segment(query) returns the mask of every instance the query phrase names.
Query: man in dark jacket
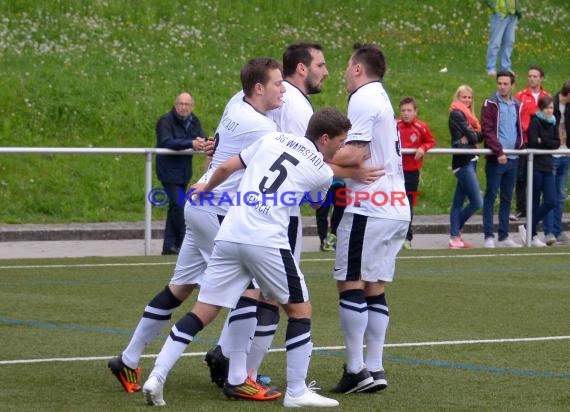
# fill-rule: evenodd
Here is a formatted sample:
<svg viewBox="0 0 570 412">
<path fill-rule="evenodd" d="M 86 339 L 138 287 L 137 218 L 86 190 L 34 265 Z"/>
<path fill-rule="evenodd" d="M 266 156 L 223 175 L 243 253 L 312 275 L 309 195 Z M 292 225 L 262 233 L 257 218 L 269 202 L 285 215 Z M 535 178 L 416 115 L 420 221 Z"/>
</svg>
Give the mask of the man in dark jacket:
<svg viewBox="0 0 570 412">
<path fill-rule="evenodd" d="M 178 254 L 185 234 L 184 207 L 184 194 L 192 175 L 192 155 L 158 155 L 156 161 L 156 168 L 157 176 L 169 197 L 169 207 L 165 227 L 162 255 Z M 183 92 L 177 96 L 173 108 L 160 118 L 156 126 L 157 148 L 165 148 L 175 150 L 182 150 L 191 148 L 195 150 L 204 150 L 205 134 L 200 124 L 198 117 L 193 114 L 194 104 L 193 98 L 189 93 Z"/>
<path fill-rule="evenodd" d="M 517 155 L 506 155 L 503 150 L 512 149 L 521 149 L 523 145 L 522 127 L 520 113 L 520 103 L 512 96 L 511 92 L 515 82 L 514 73 L 505 70 L 498 73 L 496 78 L 497 86 L 497 92 L 484 101 L 481 111 L 481 125 L 485 146 L 491 150 L 494 154 L 488 155 L 485 170 L 487 182 L 483 205 L 483 221 L 485 240 L 484 246 L 488 248 L 495 248 L 493 228 L 494 203 L 500 188 L 499 225 L 497 247 L 522 247 L 508 237 L 509 216 L 514 187 L 516 182 L 519 160 Z"/>
</svg>

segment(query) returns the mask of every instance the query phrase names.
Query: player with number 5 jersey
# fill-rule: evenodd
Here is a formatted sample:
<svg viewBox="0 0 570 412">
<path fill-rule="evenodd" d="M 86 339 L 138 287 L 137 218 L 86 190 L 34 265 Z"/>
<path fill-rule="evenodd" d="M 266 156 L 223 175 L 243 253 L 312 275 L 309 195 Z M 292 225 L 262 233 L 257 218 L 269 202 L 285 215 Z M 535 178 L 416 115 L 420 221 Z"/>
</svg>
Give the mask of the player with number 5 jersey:
<svg viewBox="0 0 570 412">
<path fill-rule="evenodd" d="M 234 308 L 240 296 L 254 278 L 265 296 L 277 300 L 289 318 L 286 331 L 287 385 L 284 407 L 338 407 L 338 401 L 317 394 L 306 382 L 313 345 L 311 341 L 311 308 L 303 275 L 291 252 L 288 239 L 289 216 L 295 205 L 272 201 L 270 209 L 261 211 L 256 202 L 250 205 L 232 205 L 218 232 L 214 248 L 202 281 L 197 303 L 190 312 L 173 326 L 172 331 L 156 360 L 155 367 L 151 373 L 147 400 L 162 400 L 162 383 L 176 360 L 200 331 L 214 319 L 223 307 Z M 299 201 L 305 193 L 326 192 L 332 180 L 333 171 L 324 161 L 331 158 L 343 144 L 351 122 L 336 109 L 322 109 L 311 117 L 306 134 L 307 138 L 288 134 L 272 133 L 262 138 L 236 156 L 219 165 L 207 183 L 197 186 L 196 197 L 212 190 L 235 172 L 246 168 L 238 190 L 243 193 L 264 193 L 269 195 L 290 192 Z M 235 393 L 236 397 L 245 392 L 254 392 L 258 386 L 248 378 L 240 384 L 227 383 L 224 387 L 224 394 Z M 274 389 L 267 388 L 255 400 L 270 400 L 276 397 Z"/>
</svg>

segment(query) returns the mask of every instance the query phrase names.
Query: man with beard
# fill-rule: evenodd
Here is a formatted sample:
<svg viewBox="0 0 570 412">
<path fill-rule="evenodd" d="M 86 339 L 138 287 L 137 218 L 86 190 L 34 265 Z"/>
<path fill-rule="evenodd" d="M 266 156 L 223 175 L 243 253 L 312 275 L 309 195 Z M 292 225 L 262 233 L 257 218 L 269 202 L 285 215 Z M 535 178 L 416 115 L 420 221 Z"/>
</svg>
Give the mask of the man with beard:
<svg viewBox="0 0 570 412">
<path fill-rule="evenodd" d="M 229 343 L 233 342 L 232 347 L 236 347 L 235 343 L 241 336 L 245 344 L 241 347 L 245 350 L 251 342 L 245 366 L 243 362 L 246 358 L 243 353 L 235 358 L 242 358 L 241 366 L 233 366 L 231 370 L 240 374 L 253 370 L 253 379 L 257 379 L 257 371 L 273 340 L 280 317 L 276 302 L 260 300 L 259 289 L 247 289 L 236 306 L 229 314 L 218 344 L 207 353 L 205 361 L 209 368 L 211 378 L 219 387 L 223 387 L 229 372 Z M 282 106 L 267 112 L 267 117 L 275 121 L 278 131 L 304 137 L 308 124 L 314 110 L 308 96 L 319 93 L 328 74 L 322 47 L 315 43 L 304 42 L 289 45 L 283 55 L 283 72 L 285 91 Z M 302 234 L 299 208 L 292 212 L 288 232 L 291 249 L 296 261 L 300 262 Z M 259 381 L 265 384 L 269 383 L 269 379 L 263 378 Z M 252 334 L 254 339 L 249 341 Z"/>
</svg>

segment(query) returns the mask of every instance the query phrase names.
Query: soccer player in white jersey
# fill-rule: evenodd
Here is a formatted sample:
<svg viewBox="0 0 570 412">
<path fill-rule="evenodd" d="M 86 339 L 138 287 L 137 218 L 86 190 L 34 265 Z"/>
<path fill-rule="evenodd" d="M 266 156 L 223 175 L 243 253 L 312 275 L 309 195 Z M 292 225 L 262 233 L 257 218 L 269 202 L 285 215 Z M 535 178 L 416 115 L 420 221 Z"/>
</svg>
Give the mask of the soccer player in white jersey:
<svg viewBox="0 0 570 412">
<path fill-rule="evenodd" d="M 241 334 L 255 326 L 255 332 L 249 346 L 246 371 L 253 371 L 253 376 L 256 380 L 258 369 L 270 347 L 280 319 L 277 303 L 261 298 L 258 290 L 248 289 L 240 300 L 236 309 L 229 313 L 221 335 L 218 344 L 207 353 L 204 360 L 210 369 L 211 380 L 222 389 L 229 372 L 229 345 L 235 346 L 236 334 Z M 283 69 L 285 92 L 282 106 L 267 112 L 267 116 L 277 124 L 277 130 L 299 136 L 305 136 L 309 120 L 315 111 L 307 95 L 319 93 L 328 74 L 322 47 L 315 43 L 304 42 L 289 45 L 283 55 Z M 301 254 L 302 230 L 299 207 L 292 211 L 288 233 L 291 247 L 295 259 L 299 262 Z M 261 382 L 268 383 L 268 377 L 260 377 Z"/>
<path fill-rule="evenodd" d="M 290 45 L 283 54 L 283 69 L 285 92 L 282 106 L 268 112 L 268 117 L 276 122 L 278 131 L 304 136 L 309 121 L 314 111 L 309 95 L 320 93 L 324 81 L 329 75 L 322 48 L 318 43 L 303 42 Z M 291 235 L 297 229 L 297 236 L 294 251 L 295 258 L 299 261 L 301 254 L 302 230 L 300 216 L 300 208 L 293 211 L 289 230 Z"/>
<path fill-rule="evenodd" d="M 346 366 L 340 382 L 330 391 L 337 393 L 372 392 L 383 389 L 387 386 L 382 359 L 385 336 L 388 325 L 389 313 L 385 295 L 385 284 L 393 280 L 396 257 L 403 244 L 410 219 L 410 215 L 405 188 L 399 137 L 393 108 L 382 83 L 386 67 L 384 54 L 377 46 L 356 44 L 348 64 L 346 74 L 347 88 L 349 93 L 348 116 L 352 124 L 345 146 L 337 154 L 332 162 L 338 164 L 349 164 L 366 153 L 370 156 L 364 163 L 385 166 L 385 176 L 368 185 L 347 178 L 346 209 L 337 231 L 338 239 L 333 277 L 338 281 L 340 321 L 346 346 Z M 366 358 L 362 348 L 366 337 Z"/>
<path fill-rule="evenodd" d="M 219 230 L 211 257 L 202 281 L 197 303 L 188 314 L 174 325 L 143 388 L 147 402 L 152 405 L 164 405 L 163 386 L 170 369 L 199 331 L 211 322 L 223 307 L 233 308 L 244 290 L 254 278 L 265 296 L 279 302 L 289 318 L 286 334 L 287 378 L 287 390 L 284 400 L 284 407 L 333 407 L 338 405 L 337 401 L 317 394 L 314 389 L 307 387 L 306 381 L 312 349 L 311 334 L 311 307 L 303 275 L 291 252 L 288 236 L 289 214 L 308 191 L 317 199 L 317 192 L 326 193 L 332 180 L 333 172 L 324 160 L 332 157 L 342 145 L 350 128 L 350 120 L 335 109 L 323 109 L 312 116 L 307 129 L 307 138 L 276 132 L 263 137 L 236 156 L 219 166 L 204 186 L 195 192 L 197 199 L 212 190 L 234 172 L 246 168 L 237 193 L 248 194 L 249 203 L 231 207 Z M 268 400 L 276 398 L 274 389 L 262 387 L 246 375 L 241 382 L 231 382 L 231 375 L 223 389 L 226 396 L 239 397 L 243 393 L 256 394 L 255 400 Z"/>
<path fill-rule="evenodd" d="M 229 207 L 231 194 L 237 189 L 241 173 L 236 173 L 213 192 L 215 196 L 203 205 L 196 205 L 187 200 L 185 207 L 186 233 L 172 278 L 169 284 L 148 303 L 128 345 L 120 356 L 110 360 L 108 366 L 127 392 L 135 392 L 141 389 L 138 382 L 140 371 L 138 364 L 146 346 L 157 336 L 170 319 L 175 309 L 189 297 L 200 281 L 213 248 L 214 239 L 221 222 Z M 240 99 L 234 96 L 226 108 L 216 132 L 214 154 L 206 175 L 212 174 L 216 167 L 248 146 L 263 135 L 276 130 L 275 123 L 263 114 L 269 110 L 279 107 L 284 91 L 281 66 L 278 61 L 268 58 L 254 58 L 247 62 L 241 71 L 240 77 L 245 95 Z"/>
</svg>

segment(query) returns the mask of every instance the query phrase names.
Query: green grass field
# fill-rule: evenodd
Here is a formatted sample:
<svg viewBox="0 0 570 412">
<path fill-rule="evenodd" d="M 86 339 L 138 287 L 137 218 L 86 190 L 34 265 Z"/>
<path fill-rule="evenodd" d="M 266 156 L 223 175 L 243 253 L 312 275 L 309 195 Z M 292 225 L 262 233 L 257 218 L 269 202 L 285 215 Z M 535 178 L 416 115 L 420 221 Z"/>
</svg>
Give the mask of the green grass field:
<svg viewBox="0 0 570 412">
<path fill-rule="evenodd" d="M 439 147 L 449 147 L 448 110 L 455 89 L 463 83 L 473 86 L 477 105 L 495 90 L 494 80 L 486 77 L 485 66 L 489 16 L 483 1 L 431 0 L 427 1 L 353 0 L 235 0 L 230 3 L 204 0 L 110 0 L 106 1 L 42 0 L 7 0 L 0 3 L 0 146 L 95 147 L 154 147 L 156 119 L 171 108 L 174 96 L 184 89 L 192 92 L 196 101 L 196 111 L 208 133 L 213 134 L 226 101 L 240 88 L 238 72 L 248 58 L 263 55 L 280 59 L 287 44 L 305 40 L 322 43 L 330 73 L 321 94 L 313 97 L 314 107 L 333 106 L 346 111 L 347 96 L 344 75 L 353 42 L 374 42 L 384 48 L 388 63 L 385 85 L 396 107 L 403 96 L 414 95 L 419 101 L 420 118 L 430 124 Z M 136 156 L 23 155 L 0 155 L 0 223 L 47 223 L 143 220 L 144 211 L 144 159 Z M 517 89 L 525 87 L 527 66 L 537 64 L 545 67 L 545 89 L 555 93 L 568 78 L 570 15 L 567 0 L 535 0 L 525 2 L 512 58 L 514 71 L 519 74 Z M 448 213 L 455 180 L 450 171 L 450 156 L 427 156 L 419 189 L 424 192 L 415 212 L 419 214 Z M 197 158 L 194 179 L 199 179 L 202 162 Z M 163 207 L 154 210 L 156 219 L 164 216 Z"/>
<path fill-rule="evenodd" d="M 385 363 L 390 387 L 378 394 L 334 396 L 342 403 L 338 410 L 365 411 L 566 411 L 570 409 L 570 324 L 568 320 L 570 285 L 568 281 L 570 247 L 553 250 L 408 251 L 399 256 L 396 280 L 387 293 L 391 316 Z M 149 410 L 140 394 L 125 394 L 106 367 L 106 360 L 124 348 L 145 304 L 170 278 L 174 260 L 164 257 L 132 258 L 41 259 L 0 262 L 0 332 L 2 347 L 0 354 L 0 410 L 5 411 L 112 411 Z M 333 261 L 322 254 L 305 254 L 302 264 L 308 283 L 314 308 L 313 337 L 315 347 L 308 380 L 316 380 L 325 395 L 340 377 L 343 360 L 342 337 L 339 327 L 336 290 L 330 275 Z M 218 411 L 227 408 L 237 411 L 282 410 L 282 402 L 260 403 L 227 400 L 209 380 L 207 369 L 201 367 L 202 354 L 216 341 L 222 319 L 203 331 L 174 368 L 165 387 L 166 410 Z M 269 353 L 262 370 L 282 389 L 285 384 L 283 323 L 274 341 L 275 352 Z M 154 355 L 160 350 L 161 341 L 157 340 L 148 349 L 142 364 L 143 381 L 152 367 Z M 181 308 L 174 317 L 178 319 L 185 311 Z"/>
</svg>

